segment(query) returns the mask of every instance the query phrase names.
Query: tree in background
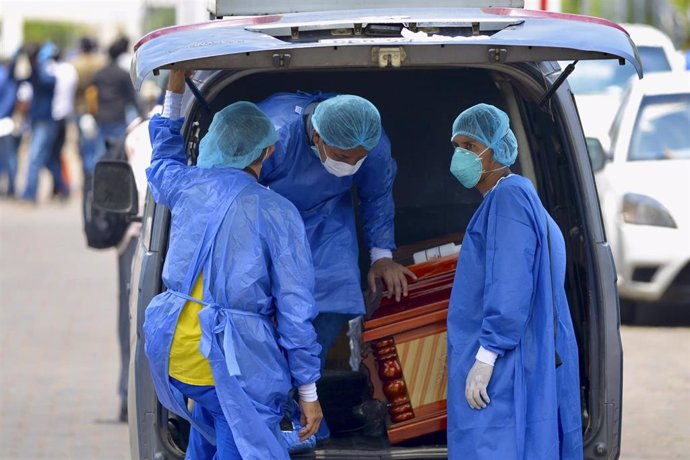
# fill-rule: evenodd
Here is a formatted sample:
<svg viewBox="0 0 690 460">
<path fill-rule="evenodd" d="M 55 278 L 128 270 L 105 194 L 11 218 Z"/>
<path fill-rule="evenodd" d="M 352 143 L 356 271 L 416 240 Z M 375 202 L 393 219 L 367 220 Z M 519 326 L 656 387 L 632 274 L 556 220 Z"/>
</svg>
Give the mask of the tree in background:
<svg viewBox="0 0 690 460">
<path fill-rule="evenodd" d="M 581 14 L 602 17 L 618 22 L 644 23 L 654 26 L 667 33 L 677 47 L 687 47 L 690 41 L 690 0 L 562 0 L 562 7 L 564 12 Z"/>
<path fill-rule="evenodd" d="M 23 30 L 24 42 L 42 43 L 50 41 L 56 44 L 61 50 L 68 50 L 75 46 L 81 36 L 88 35 L 89 29 L 86 25 L 70 22 L 27 20 L 24 24 Z"/>
</svg>

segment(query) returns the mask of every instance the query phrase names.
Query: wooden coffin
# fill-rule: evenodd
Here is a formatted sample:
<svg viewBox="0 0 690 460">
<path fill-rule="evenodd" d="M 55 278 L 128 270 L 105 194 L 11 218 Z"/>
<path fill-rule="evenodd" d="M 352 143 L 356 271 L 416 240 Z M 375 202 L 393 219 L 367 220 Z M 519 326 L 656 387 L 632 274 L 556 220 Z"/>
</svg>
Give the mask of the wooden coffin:
<svg viewBox="0 0 690 460">
<path fill-rule="evenodd" d="M 427 434 L 445 430 L 447 422 L 446 408 L 447 390 L 447 346 L 446 323 L 449 299 L 457 264 L 457 254 L 407 267 L 418 276 L 418 282 L 409 285 L 408 297 L 398 302 L 393 299 L 382 299 L 379 307 L 363 325 L 362 339 L 365 344 L 364 364 L 368 367 L 374 388 L 374 397 L 387 403 L 392 424 L 387 431 L 391 444 L 397 444 Z"/>
</svg>

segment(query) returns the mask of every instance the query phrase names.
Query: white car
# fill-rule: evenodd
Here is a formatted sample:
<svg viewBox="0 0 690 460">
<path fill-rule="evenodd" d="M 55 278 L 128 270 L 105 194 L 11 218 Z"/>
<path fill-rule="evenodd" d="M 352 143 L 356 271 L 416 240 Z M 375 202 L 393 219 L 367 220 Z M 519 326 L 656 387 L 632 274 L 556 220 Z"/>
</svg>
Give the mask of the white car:
<svg viewBox="0 0 690 460">
<path fill-rule="evenodd" d="M 636 78 L 634 67 L 627 63 L 621 66 L 617 60 L 591 60 L 578 62 L 568 81 L 572 91 L 575 95 L 576 101 L 585 133 L 589 137 L 597 137 L 606 148 L 609 141 L 607 134 L 621 101 L 622 94 L 631 79 Z M 622 24 L 637 47 L 641 58 L 645 75 L 659 72 L 672 71 L 682 72 L 685 68 L 683 60 L 667 35 L 654 27 L 640 24 Z M 560 66 L 565 67 L 569 62 L 562 61 Z"/>
<path fill-rule="evenodd" d="M 637 302 L 671 301 L 690 305 L 690 72 L 668 72 L 649 75 L 642 80 L 634 81 L 624 96 L 620 109 L 610 130 L 611 142 L 610 163 L 595 173 L 605 226 L 617 268 L 619 293 L 622 300 Z"/>
</svg>

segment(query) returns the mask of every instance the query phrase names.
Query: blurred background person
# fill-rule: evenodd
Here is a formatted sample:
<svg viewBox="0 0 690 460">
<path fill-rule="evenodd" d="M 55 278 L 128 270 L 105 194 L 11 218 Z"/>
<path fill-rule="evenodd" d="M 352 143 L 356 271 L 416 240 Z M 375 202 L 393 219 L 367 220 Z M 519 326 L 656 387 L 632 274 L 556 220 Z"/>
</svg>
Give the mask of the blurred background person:
<svg viewBox="0 0 690 460">
<path fill-rule="evenodd" d="M 129 48 L 130 41 L 127 37 L 123 36 L 115 41 L 121 49 L 122 51 L 120 55 L 117 59 L 118 65 L 129 74 L 133 54 L 131 52 Z"/>
<path fill-rule="evenodd" d="M 107 62 L 105 56 L 97 52 L 97 43 L 89 37 L 82 37 L 79 46 L 80 52 L 72 61 L 78 76 L 78 80 L 75 98 L 75 109 L 77 125 L 79 136 L 79 151 L 85 178 L 91 175 L 96 161 L 97 129 L 94 117 L 87 110 L 85 94 L 88 87 L 92 84 L 94 75 L 105 66 Z"/>
<path fill-rule="evenodd" d="M 4 194 L 11 196 L 14 194 L 14 178 L 16 171 L 16 150 L 12 156 L 13 149 L 11 144 L 13 140 L 11 135 L 14 129 L 14 124 L 12 120 L 16 99 L 17 84 L 11 75 L 14 67 L 12 62 L 8 65 L 0 64 L 0 177 L 7 176 L 7 185 Z"/>
<path fill-rule="evenodd" d="M 13 198 L 16 192 L 17 154 L 32 95 L 31 85 L 26 81 L 31 76 L 31 66 L 21 47 L 13 56 L 7 65 L 0 66 L 0 177 L 5 177 L 6 184 L 4 190 L 0 191 L 0 195 Z"/>
<path fill-rule="evenodd" d="M 52 71 L 56 79 L 52 107 L 52 117 L 57 126 L 57 130 L 50 158 L 51 170 L 60 169 L 62 182 L 54 181 L 53 188 L 53 197 L 61 199 L 69 198 L 69 179 L 66 165 L 62 158 L 62 152 L 65 142 L 68 122 L 74 117 L 74 105 L 76 90 L 78 82 L 78 75 L 74 65 L 62 58 L 62 53 L 61 49 L 56 49 L 51 63 L 53 67 Z"/>
<path fill-rule="evenodd" d="M 53 59 L 57 48 L 52 42 L 46 42 L 39 48 L 34 45 L 26 47 L 32 69 L 30 80 L 33 90 L 33 97 L 29 114 L 31 122 L 31 140 L 29 151 L 26 185 L 21 197 L 23 201 L 36 204 L 40 170 L 46 166 L 53 177 L 54 187 L 62 193 L 67 193 L 67 187 L 63 181 L 59 163 L 50 161 L 53 151 L 53 146 L 57 137 L 58 125 L 53 118 L 52 108 L 56 82 Z"/>
<path fill-rule="evenodd" d="M 87 106 L 94 115 L 98 129 L 98 133 L 94 163 L 105 153 L 105 143 L 106 139 L 120 140 L 124 138 L 127 127 L 126 111 L 128 106 L 133 106 L 138 114 L 143 115 L 143 111 L 139 108 L 137 98 L 128 73 L 119 66 L 118 59 L 126 50 L 129 42 L 118 39 L 108 48 L 109 63 L 103 68 L 95 73 L 92 83 L 86 90 L 85 94 Z"/>
</svg>

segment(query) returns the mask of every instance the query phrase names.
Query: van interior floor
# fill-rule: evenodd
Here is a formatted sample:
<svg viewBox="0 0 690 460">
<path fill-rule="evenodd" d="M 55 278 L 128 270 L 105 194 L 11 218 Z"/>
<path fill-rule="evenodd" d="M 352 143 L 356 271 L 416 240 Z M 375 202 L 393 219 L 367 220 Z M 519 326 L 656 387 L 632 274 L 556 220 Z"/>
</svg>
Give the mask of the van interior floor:
<svg viewBox="0 0 690 460">
<path fill-rule="evenodd" d="M 446 452 L 446 432 L 433 433 L 395 446 L 391 445 L 386 434 L 387 418 L 387 404 L 372 399 L 369 378 L 364 372 L 357 372 L 337 370 L 326 370 L 317 384 L 318 392 L 325 418 L 331 432 L 331 437 L 318 443 L 314 451 L 292 455 L 296 459 L 318 458 L 322 454 L 328 454 L 329 458 L 337 457 L 346 458 L 388 458 L 397 451 L 401 453 L 419 449 L 425 453 Z"/>
</svg>

